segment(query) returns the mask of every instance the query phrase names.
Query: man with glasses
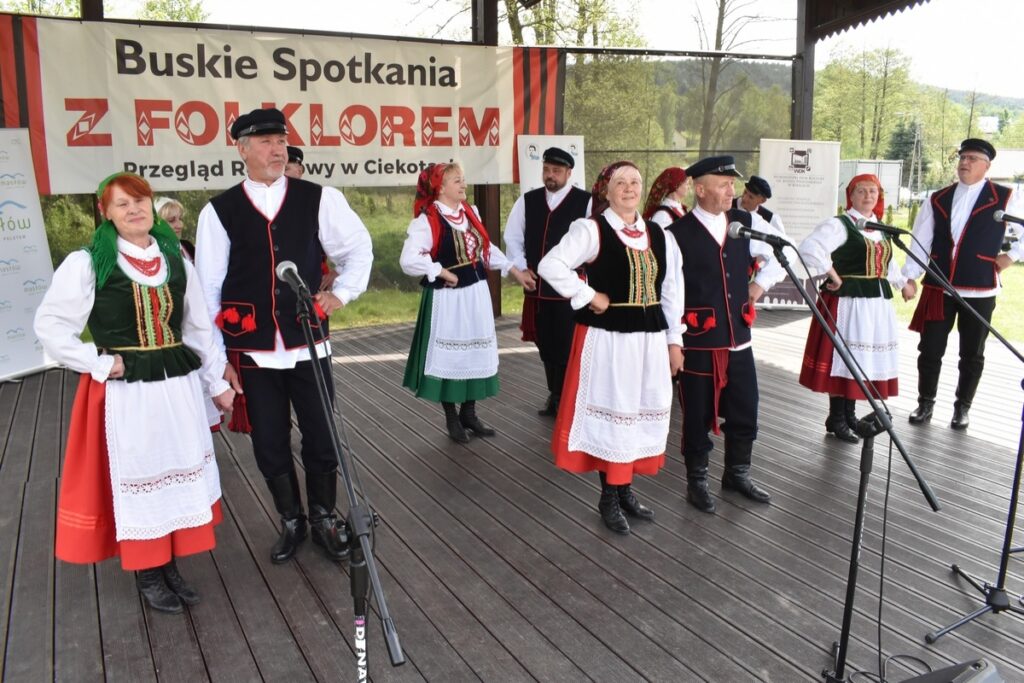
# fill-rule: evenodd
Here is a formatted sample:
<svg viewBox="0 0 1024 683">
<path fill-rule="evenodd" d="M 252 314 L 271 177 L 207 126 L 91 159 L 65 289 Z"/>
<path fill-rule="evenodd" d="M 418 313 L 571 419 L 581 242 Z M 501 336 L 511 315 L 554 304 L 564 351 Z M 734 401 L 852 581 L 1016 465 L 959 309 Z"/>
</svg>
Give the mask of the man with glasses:
<svg viewBox="0 0 1024 683">
<path fill-rule="evenodd" d="M 923 205 L 913 227 L 913 251 L 923 262 L 931 259 L 933 267 L 949 280 L 966 302 L 987 321 L 991 320 L 1000 286 L 999 273 L 1023 256 L 1020 243 L 1015 241 L 1007 253 L 1003 251 L 1007 225 L 995 220 L 994 213 L 999 210 L 1019 216 L 1024 204 L 1011 189 L 995 184 L 985 177 L 996 154 L 994 147 L 985 140 L 970 138 L 961 143 L 957 168 L 958 182 L 936 192 Z M 923 281 L 923 291 L 909 328 L 921 334 L 918 363 L 918 407 L 908 416 L 912 425 L 931 421 L 943 356 L 946 349 L 948 336 L 956 322 L 960 339 L 958 384 L 951 428 L 965 430 L 969 424 L 969 412 L 984 366 L 984 346 L 989 331 L 969 313 L 959 310 L 958 304 L 945 294 L 936 280 L 927 274 Z M 902 271 L 916 291 L 916 281 L 925 271 L 909 257 Z"/>
</svg>

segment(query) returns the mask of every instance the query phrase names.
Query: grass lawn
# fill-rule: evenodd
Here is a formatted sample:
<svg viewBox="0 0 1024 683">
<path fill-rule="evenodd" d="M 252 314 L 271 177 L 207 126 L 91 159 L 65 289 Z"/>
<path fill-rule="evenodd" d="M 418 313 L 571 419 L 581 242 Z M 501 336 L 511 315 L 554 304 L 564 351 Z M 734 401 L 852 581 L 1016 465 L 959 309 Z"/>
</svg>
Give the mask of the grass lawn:
<svg viewBox="0 0 1024 683">
<path fill-rule="evenodd" d="M 392 323 L 415 321 L 420 303 L 420 291 L 406 291 L 395 288 L 388 289 L 370 289 L 349 305 L 331 315 L 331 329 L 351 328 Z M 502 315 L 519 317 L 522 310 L 523 291 L 516 283 L 504 282 L 502 289 Z"/>
</svg>

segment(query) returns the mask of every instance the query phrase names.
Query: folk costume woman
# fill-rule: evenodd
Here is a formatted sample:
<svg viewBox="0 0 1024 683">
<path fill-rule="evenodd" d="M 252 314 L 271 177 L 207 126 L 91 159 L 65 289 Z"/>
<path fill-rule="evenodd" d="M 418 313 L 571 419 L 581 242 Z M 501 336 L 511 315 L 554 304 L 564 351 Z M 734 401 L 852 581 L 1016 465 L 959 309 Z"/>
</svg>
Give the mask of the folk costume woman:
<svg viewBox="0 0 1024 683">
<path fill-rule="evenodd" d="M 877 397 L 888 398 L 898 393 L 898 335 L 894 309 L 890 301 L 893 287 L 902 290 L 905 299 L 913 298 L 913 292 L 893 258 L 890 237 L 878 231 L 856 228 L 857 219 L 880 220 L 884 209 L 884 198 L 881 183 L 875 175 L 865 174 L 854 177 L 846 187 L 847 211 L 820 224 L 799 246 L 799 251 L 812 276 L 827 274 L 820 291 L 818 305 L 833 329 L 848 343 L 851 353 L 874 388 Z M 846 442 L 857 443 L 855 401 L 865 397 L 831 342 L 813 320 L 809 332 L 799 382 L 813 391 L 830 394 L 830 411 L 825 426 L 827 432 Z"/>
<path fill-rule="evenodd" d="M 499 390 L 497 340 L 486 271 L 493 269 L 512 276 L 530 292 L 535 286 L 533 278 L 515 268 L 490 238 L 475 209 L 466 202 L 466 183 L 462 169 L 458 164 L 431 164 L 419 177 L 414 214 L 400 258 L 401 268 L 407 275 L 420 276 L 423 290 L 419 312 L 403 383 L 419 397 L 442 403 L 448 434 L 457 443 L 469 442 L 467 430 L 478 436 L 492 436 L 496 432 L 477 417 L 476 401 L 498 394 Z"/>
<path fill-rule="evenodd" d="M 212 396 L 219 409 L 229 410 L 234 394 L 222 378 L 226 359 L 213 340 L 201 288 L 192 265 L 182 258 L 178 239 L 164 220 L 154 220 L 151 188 L 141 177 L 121 172 L 105 180 L 97 191 L 99 210 L 106 220 L 97 228 L 90 248 L 71 253 L 58 268 L 35 317 L 35 331 L 49 356 L 82 375 L 72 412 L 58 502 L 55 554 L 60 560 L 89 564 L 119 555 L 122 569 L 135 571 L 138 588 L 152 609 L 167 612 L 182 612 L 182 603 L 195 605 L 200 597 L 176 570 L 175 557 L 211 550 L 215 544 L 213 527 L 221 521 L 219 476 L 203 396 Z M 82 342 L 80 336 L 87 323 L 95 343 Z"/>
<path fill-rule="evenodd" d="M 652 185 L 643 210 L 643 216 L 645 220 L 653 222 L 664 228 L 684 216 L 689 210 L 687 206 L 682 203 L 688 190 L 688 179 L 684 169 L 677 167 L 668 167 L 657 177 Z"/>
<path fill-rule="evenodd" d="M 640 503 L 630 487 L 635 474 L 656 475 L 664 462 L 673 396 L 672 377 L 682 365 L 682 300 L 681 258 L 676 245 L 657 224 L 645 222 L 637 210 L 643 197 L 641 173 L 631 162 L 619 161 L 602 170 L 593 189 L 593 212 L 590 218 L 573 221 L 566 236 L 539 262 L 538 274 L 572 302 L 577 323 L 561 401 L 551 442 L 557 467 L 573 472 L 598 471 L 602 489 L 598 509 L 606 526 L 616 533 L 629 534 L 628 517 L 653 521 L 654 511 Z M 587 281 L 581 280 L 575 270 L 586 263 Z"/>
</svg>

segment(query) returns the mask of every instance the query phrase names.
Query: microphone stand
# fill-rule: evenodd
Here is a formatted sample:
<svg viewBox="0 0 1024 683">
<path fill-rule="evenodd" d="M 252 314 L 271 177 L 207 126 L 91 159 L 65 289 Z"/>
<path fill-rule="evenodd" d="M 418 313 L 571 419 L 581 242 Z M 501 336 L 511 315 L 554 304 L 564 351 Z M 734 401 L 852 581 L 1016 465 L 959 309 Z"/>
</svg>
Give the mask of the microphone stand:
<svg viewBox="0 0 1024 683">
<path fill-rule="evenodd" d="M 866 379 L 853 359 L 845 342 L 834 333 L 793 270 L 783 250 L 783 244 L 771 244 L 776 258 L 782 266 L 826 335 L 832 343 L 874 412 L 859 421 L 856 431 L 863 438 L 860 465 L 860 476 L 845 600 L 839 641 L 833 643 L 833 669 L 822 671 L 825 683 L 841 683 L 846 680 L 845 669 L 853 612 L 853 606 L 857 585 L 868 484 L 873 466 L 873 444 L 875 436 L 887 432 L 916 480 L 921 491 L 933 511 L 939 511 L 939 505 L 926 481 L 922 477 L 894 431 L 890 416 L 867 388 Z"/>
<path fill-rule="evenodd" d="M 1012 488 L 998 572 L 995 584 L 980 582 L 969 575 L 955 562 L 950 566 L 953 572 L 964 579 L 976 590 L 984 596 L 984 605 L 951 624 L 924 635 L 926 642 L 931 644 L 947 633 L 991 611 L 996 614 L 1007 610 L 1024 616 L 1024 608 L 1012 605 L 1005 587 L 1010 554 L 1023 551 L 1024 547 L 1012 547 L 1024 457 L 1024 409 L 1022 409 L 1020 437 L 1018 443 Z M 934 270 L 901 241 L 898 234 L 893 234 L 892 241 L 926 272 L 932 276 L 957 303 L 961 314 L 965 312 L 973 316 L 1019 360 L 1024 364 L 1024 356 L 989 323 L 984 317 L 971 307 L 942 274 Z M 1024 606 L 1024 595 L 1020 595 L 1017 601 Z"/>
<path fill-rule="evenodd" d="M 347 453 L 352 454 L 351 446 L 340 436 L 335 422 L 325 379 L 317 356 L 310 322 L 315 319 L 310 292 L 303 282 L 300 288 L 289 282 L 296 294 L 296 310 L 310 356 L 322 410 L 328 424 L 333 448 L 339 467 L 349 505 L 349 510 L 345 526 L 350 552 L 349 560 L 350 586 L 354 610 L 354 642 L 356 650 L 357 681 L 368 681 L 368 661 L 366 653 L 366 625 L 368 588 L 372 587 L 380 614 L 387 649 L 392 666 L 401 666 L 405 661 L 397 631 L 388 610 L 371 545 L 370 534 L 377 521 L 377 517 L 364 502 L 358 499 L 350 474 Z"/>
</svg>

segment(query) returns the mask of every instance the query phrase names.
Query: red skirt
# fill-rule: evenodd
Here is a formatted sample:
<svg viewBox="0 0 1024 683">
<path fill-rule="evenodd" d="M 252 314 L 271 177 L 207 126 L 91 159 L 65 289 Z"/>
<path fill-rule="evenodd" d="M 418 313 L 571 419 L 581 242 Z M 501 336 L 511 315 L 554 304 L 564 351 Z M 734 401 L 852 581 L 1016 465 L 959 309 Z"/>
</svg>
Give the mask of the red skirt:
<svg viewBox="0 0 1024 683">
<path fill-rule="evenodd" d="M 832 376 L 832 366 L 835 347 L 816 320 L 812 319 L 799 378 L 799 383 L 813 391 L 854 400 L 865 400 L 865 395 L 855 381 L 849 378 Z M 832 333 L 836 330 L 834 322 L 838 314 L 839 297 L 827 292 L 820 292 L 816 306 L 823 313 Z M 883 400 L 898 395 L 898 377 L 885 380 L 868 381 Z"/>
<path fill-rule="evenodd" d="M 665 453 L 625 463 L 607 461 L 581 451 L 570 450 L 568 445 L 575 412 L 576 398 L 579 388 L 580 361 L 588 328 L 583 325 L 576 325 L 567 369 L 563 386 L 562 397 L 552 436 L 552 448 L 556 466 L 567 471 L 578 473 L 593 471 L 605 472 L 608 484 L 619 485 L 631 483 L 634 475 L 655 475 L 665 463 Z"/>
<path fill-rule="evenodd" d="M 92 380 L 89 374 L 82 374 L 72 412 L 58 500 L 55 547 L 55 556 L 64 561 L 81 564 L 95 563 L 118 555 L 123 570 L 138 570 L 161 566 L 174 558 L 210 550 L 215 546 L 214 528 L 222 519 L 220 499 L 212 505 L 213 520 L 198 527 L 177 530 L 157 539 L 116 541 L 116 537 L 108 456 L 105 438 L 105 385 Z"/>
</svg>

